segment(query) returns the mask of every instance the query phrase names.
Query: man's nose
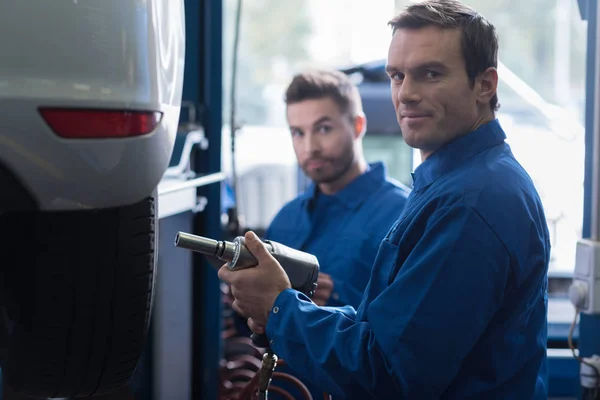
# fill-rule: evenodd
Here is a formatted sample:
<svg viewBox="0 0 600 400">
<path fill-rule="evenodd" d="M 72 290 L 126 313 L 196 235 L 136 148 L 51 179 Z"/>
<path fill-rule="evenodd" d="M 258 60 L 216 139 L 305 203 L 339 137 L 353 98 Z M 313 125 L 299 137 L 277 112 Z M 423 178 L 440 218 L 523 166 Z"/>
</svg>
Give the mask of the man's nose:
<svg viewBox="0 0 600 400">
<path fill-rule="evenodd" d="M 304 138 L 304 150 L 306 154 L 314 154 L 319 152 L 319 143 L 318 138 L 314 137 L 316 136 L 312 134 L 306 134 Z"/>
<path fill-rule="evenodd" d="M 399 102 L 403 104 L 418 103 L 421 99 L 419 92 L 419 85 L 410 78 L 405 78 L 402 82 L 398 92 L 398 98 Z"/>
</svg>

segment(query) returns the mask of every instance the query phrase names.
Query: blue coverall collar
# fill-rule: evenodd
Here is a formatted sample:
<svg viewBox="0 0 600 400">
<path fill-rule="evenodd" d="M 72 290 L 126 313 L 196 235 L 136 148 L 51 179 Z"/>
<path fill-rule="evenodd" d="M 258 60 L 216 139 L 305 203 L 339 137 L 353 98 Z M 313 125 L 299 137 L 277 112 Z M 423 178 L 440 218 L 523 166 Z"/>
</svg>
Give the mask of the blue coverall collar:
<svg viewBox="0 0 600 400">
<path fill-rule="evenodd" d="M 445 174 L 463 163 L 468 159 L 485 150 L 491 147 L 502 143 L 507 138 L 497 119 L 494 119 L 471 132 L 452 141 L 439 149 L 428 158 L 420 165 L 417 168 L 412 175 L 413 179 L 413 188 L 416 192 L 428 186 Z"/>
<path fill-rule="evenodd" d="M 354 209 L 363 203 L 368 198 L 370 194 L 377 190 L 386 179 L 387 174 L 387 170 L 385 166 L 382 162 L 375 162 L 369 164 L 367 171 L 358 177 L 340 191 L 331 196 L 341 201 L 344 205 L 350 209 Z M 303 196 L 303 200 L 305 204 L 314 199 L 320 194 L 317 185 L 312 183 L 305 192 Z"/>
</svg>

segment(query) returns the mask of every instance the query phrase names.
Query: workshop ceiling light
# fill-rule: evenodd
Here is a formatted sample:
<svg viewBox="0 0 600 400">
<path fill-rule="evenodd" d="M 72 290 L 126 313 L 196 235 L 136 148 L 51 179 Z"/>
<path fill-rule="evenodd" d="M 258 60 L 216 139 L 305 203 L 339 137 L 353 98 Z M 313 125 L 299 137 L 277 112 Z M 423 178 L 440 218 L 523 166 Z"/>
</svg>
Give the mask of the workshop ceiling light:
<svg viewBox="0 0 600 400">
<path fill-rule="evenodd" d="M 40 108 L 40 113 L 46 122 L 59 137 L 70 139 L 96 139 L 136 137 L 151 133 L 158 125 L 162 118 L 162 113 L 154 111 L 110 110 L 57 108 Z"/>
</svg>

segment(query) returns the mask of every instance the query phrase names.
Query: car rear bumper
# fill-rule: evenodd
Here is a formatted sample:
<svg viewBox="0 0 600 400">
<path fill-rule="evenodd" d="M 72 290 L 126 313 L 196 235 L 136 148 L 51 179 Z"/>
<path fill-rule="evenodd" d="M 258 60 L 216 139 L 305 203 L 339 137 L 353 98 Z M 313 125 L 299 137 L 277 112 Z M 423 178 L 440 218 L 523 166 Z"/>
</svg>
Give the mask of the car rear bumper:
<svg viewBox="0 0 600 400">
<path fill-rule="evenodd" d="M 42 210 L 68 210 L 114 207 L 135 203 L 151 193 L 160 181 L 169 163 L 173 147 L 179 114 L 179 106 L 163 107 L 163 117 L 157 129 L 145 136 L 120 139 L 63 139 L 55 135 L 38 113 L 36 101 L 0 99 L 0 160 L 32 195 Z"/>
</svg>

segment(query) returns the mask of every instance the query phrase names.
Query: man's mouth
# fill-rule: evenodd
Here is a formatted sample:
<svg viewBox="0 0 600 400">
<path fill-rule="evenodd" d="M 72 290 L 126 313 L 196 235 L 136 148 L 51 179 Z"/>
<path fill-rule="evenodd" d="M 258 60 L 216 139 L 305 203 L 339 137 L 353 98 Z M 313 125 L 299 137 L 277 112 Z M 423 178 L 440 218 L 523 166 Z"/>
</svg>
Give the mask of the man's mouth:
<svg viewBox="0 0 600 400">
<path fill-rule="evenodd" d="M 407 113 L 401 113 L 401 117 L 403 118 L 412 119 L 425 118 L 429 117 L 429 115 L 424 113 L 411 113 L 405 112 Z"/>
<path fill-rule="evenodd" d="M 311 160 L 306 163 L 307 170 L 308 169 L 315 169 L 320 168 L 324 166 L 326 162 L 323 160 Z"/>
</svg>

